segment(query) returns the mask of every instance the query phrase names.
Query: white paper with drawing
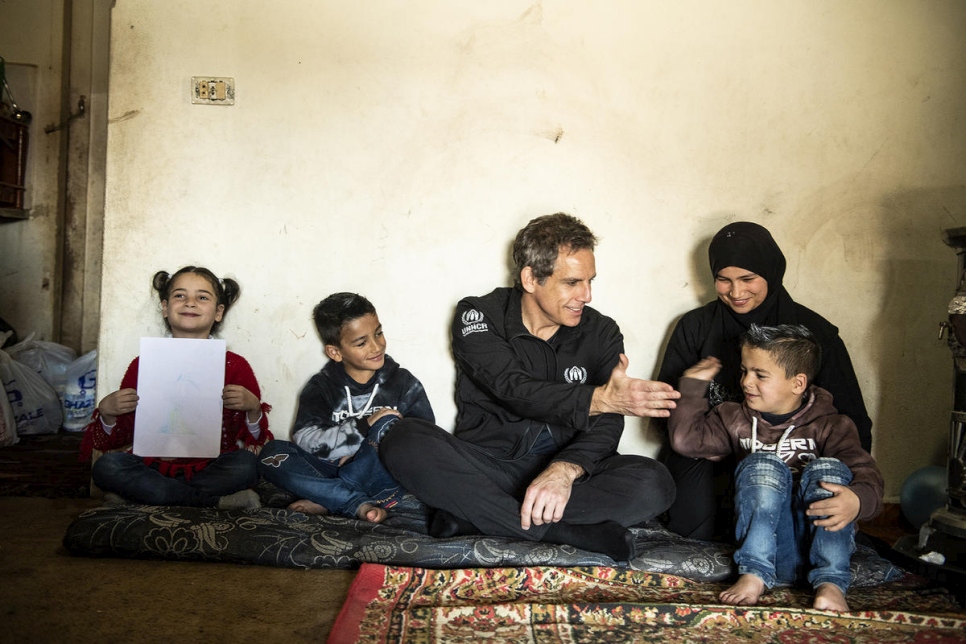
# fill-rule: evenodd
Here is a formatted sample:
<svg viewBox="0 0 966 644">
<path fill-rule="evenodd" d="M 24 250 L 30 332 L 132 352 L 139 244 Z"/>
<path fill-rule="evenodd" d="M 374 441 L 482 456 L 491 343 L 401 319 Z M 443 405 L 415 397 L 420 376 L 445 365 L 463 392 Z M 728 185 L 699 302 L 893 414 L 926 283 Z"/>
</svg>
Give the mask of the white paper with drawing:
<svg viewBox="0 0 966 644">
<path fill-rule="evenodd" d="M 220 454 L 226 345 L 225 340 L 205 339 L 141 338 L 137 390 L 139 398 L 135 414 L 133 452 L 138 456 L 214 458 Z"/>
</svg>

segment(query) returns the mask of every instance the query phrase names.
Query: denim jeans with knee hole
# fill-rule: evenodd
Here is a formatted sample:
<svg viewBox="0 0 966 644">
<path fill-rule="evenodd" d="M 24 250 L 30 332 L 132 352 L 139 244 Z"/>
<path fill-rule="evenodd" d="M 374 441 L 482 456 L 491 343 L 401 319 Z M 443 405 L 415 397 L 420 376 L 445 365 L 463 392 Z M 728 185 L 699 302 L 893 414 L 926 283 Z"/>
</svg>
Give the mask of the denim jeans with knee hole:
<svg viewBox="0 0 966 644">
<path fill-rule="evenodd" d="M 850 558 L 854 548 L 854 522 L 839 531 L 831 532 L 812 524 L 821 517 L 810 517 L 805 514 L 808 505 L 818 500 L 830 497 L 832 493 L 818 486 L 820 481 L 848 486 L 852 479 L 851 470 L 835 458 L 818 458 L 806 466 L 796 488 L 789 467 L 774 454 L 758 452 L 748 456 L 737 466 L 735 503 L 737 516 L 736 538 L 739 546 L 734 555 L 739 574 L 754 574 L 763 580 L 767 588 L 791 584 L 800 579 L 804 562 L 809 561 L 808 581 L 814 589 L 824 583 L 833 583 L 845 594 L 851 582 Z"/>
<path fill-rule="evenodd" d="M 384 508 L 393 506 L 402 498 L 404 491 L 380 462 L 377 446 L 385 434 L 400 418 L 390 415 L 379 419 L 370 429 L 367 436 L 352 459 L 343 465 L 315 456 L 292 442 L 276 440 L 266 443 L 259 456 L 259 471 L 266 480 L 302 498 L 318 503 L 334 514 L 355 518 L 359 507 L 364 503 L 370 503 Z"/>
</svg>

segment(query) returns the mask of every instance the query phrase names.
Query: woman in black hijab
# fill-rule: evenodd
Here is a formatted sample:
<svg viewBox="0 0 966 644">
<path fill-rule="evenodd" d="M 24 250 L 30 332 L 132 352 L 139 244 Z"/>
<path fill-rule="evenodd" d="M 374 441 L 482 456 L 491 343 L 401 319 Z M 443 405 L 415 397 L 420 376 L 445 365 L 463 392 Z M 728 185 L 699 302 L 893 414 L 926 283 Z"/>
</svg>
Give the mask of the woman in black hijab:
<svg viewBox="0 0 966 644">
<path fill-rule="evenodd" d="M 816 313 L 794 301 L 782 285 L 786 264 L 784 256 L 767 229 L 752 222 L 735 222 L 724 227 L 712 239 L 709 249 L 709 259 L 719 299 L 685 314 L 675 328 L 665 353 L 658 379 L 675 386 L 685 370 L 705 357 L 714 356 L 721 360 L 722 368 L 711 384 L 709 395 L 712 407 L 724 401 L 742 401 L 739 336 L 753 324 L 772 326 L 782 324 L 802 324 L 814 333 L 822 348 L 822 365 L 813 383 L 828 390 L 838 411 L 851 418 L 856 425 L 863 448 L 871 452 L 871 425 L 849 355 L 836 327 Z M 718 512 L 733 474 L 734 462 L 719 463 L 683 457 L 670 450 L 664 459 L 677 484 L 677 498 L 668 512 L 670 530 L 692 538 L 709 540 L 730 529 L 731 519 L 726 512 Z"/>
</svg>

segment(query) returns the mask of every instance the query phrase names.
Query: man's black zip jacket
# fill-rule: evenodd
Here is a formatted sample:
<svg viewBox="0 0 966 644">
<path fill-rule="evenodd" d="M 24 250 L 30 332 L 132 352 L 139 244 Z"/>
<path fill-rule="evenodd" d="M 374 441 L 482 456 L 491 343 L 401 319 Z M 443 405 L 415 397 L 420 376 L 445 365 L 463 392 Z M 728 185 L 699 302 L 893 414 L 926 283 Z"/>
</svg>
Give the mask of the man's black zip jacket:
<svg viewBox="0 0 966 644">
<path fill-rule="evenodd" d="M 623 350 L 623 337 L 616 322 L 589 307 L 584 307 L 580 323 L 574 327 L 562 326 L 548 342 L 529 333 L 523 323 L 520 290 L 503 287 L 483 296 L 465 298 L 458 303 L 452 327 L 453 349 L 457 365 L 456 403 L 457 407 L 456 436 L 480 447 L 498 458 L 515 459 L 529 452 L 542 431 L 548 426 L 559 450 L 553 460 L 578 464 L 591 475 L 601 459 L 615 454 L 623 428 L 623 416 L 616 414 L 589 415 L 594 388 L 606 383 Z"/>
</svg>

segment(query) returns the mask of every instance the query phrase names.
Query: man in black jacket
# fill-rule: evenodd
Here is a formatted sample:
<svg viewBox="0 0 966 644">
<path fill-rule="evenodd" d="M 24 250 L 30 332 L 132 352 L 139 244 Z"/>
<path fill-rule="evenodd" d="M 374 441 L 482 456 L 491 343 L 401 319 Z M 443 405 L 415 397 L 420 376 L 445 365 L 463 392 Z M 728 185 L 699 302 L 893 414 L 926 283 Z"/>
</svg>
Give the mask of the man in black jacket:
<svg viewBox="0 0 966 644">
<path fill-rule="evenodd" d="M 458 369 L 456 390 L 457 422 L 453 435 L 420 419 L 404 419 L 382 440 L 381 455 L 390 472 L 406 488 L 436 510 L 429 531 L 439 537 L 480 533 L 571 545 L 625 561 L 634 556 L 634 539 L 627 527 L 652 518 L 667 509 L 674 498 L 674 483 L 664 466 L 649 457 L 617 454 L 624 415 L 666 417 L 680 394 L 667 384 L 630 378 L 618 324 L 586 305 L 591 301 L 591 282 L 596 275 L 594 253 L 596 238 L 579 219 L 560 213 L 534 219 L 517 234 L 513 247 L 516 287 L 497 289 L 485 296 L 464 298 L 458 305 L 452 328 L 452 343 Z"/>
</svg>

